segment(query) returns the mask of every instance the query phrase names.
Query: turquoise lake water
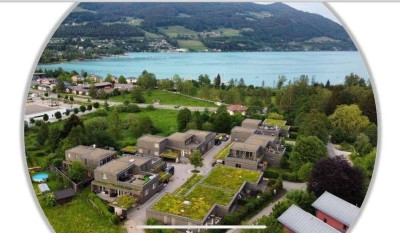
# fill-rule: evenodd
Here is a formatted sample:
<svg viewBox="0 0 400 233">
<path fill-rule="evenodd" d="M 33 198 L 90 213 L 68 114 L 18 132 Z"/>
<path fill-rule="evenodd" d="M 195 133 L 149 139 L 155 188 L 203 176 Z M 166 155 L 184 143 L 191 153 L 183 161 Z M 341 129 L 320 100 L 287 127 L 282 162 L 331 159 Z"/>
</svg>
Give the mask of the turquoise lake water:
<svg viewBox="0 0 400 233">
<path fill-rule="evenodd" d="M 54 69 L 61 67 L 68 71 L 75 70 L 79 72 L 84 70 L 90 73 L 105 77 L 109 73 L 118 76 L 122 74 L 126 77 L 138 77 L 144 69 L 155 74 L 157 78 L 171 78 L 174 74 L 178 74 L 181 78 L 192 78 L 196 79 L 201 74 L 208 74 L 212 79 L 219 73 L 223 81 L 229 81 L 231 78 L 236 79 L 244 78 L 246 84 L 261 85 L 262 81 L 265 80 L 265 85 L 270 86 L 274 85 L 279 75 L 285 75 L 289 81 L 303 74 L 315 79 L 315 81 L 325 83 L 328 79 L 333 84 L 342 83 L 346 75 L 351 73 L 355 73 L 366 79 L 370 79 L 367 69 L 359 52 L 344 52 L 232 52 L 210 53 L 130 53 L 126 56 L 114 57 L 108 57 L 98 60 L 80 61 L 56 64 L 44 65 L 38 65 L 38 68 Z"/>
</svg>

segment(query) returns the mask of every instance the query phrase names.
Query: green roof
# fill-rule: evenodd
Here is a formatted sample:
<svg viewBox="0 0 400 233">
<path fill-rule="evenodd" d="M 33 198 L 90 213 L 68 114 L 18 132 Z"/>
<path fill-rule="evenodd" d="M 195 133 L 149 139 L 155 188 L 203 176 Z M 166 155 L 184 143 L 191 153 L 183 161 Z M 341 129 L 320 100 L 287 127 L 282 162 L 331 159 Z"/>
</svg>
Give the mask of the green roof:
<svg viewBox="0 0 400 233">
<path fill-rule="evenodd" d="M 228 144 L 214 156 L 214 159 L 218 159 L 223 160 L 227 157 L 230 151 L 230 148 L 233 143 L 234 142 L 231 142 Z"/>
<path fill-rule="evenodd" d="M 111 201 L 110 205 L 119 207 L 125 209 L 129 209 L 134 204 L 137 202 L 137 199 L 131 196 L 128 196 L 124 195 L 119 197 L 112 202 Z"/>
<path fill-rule="evenodd" d="M 280 127 L 284 130 L 288 130 L 289 128 L 288 124 L 287 126 L 286 123 L 288 121 L 284 120 L 271 119 L 267 119 L 266 122 L 267 125 L 276 125 Z"/>
<path fill-rule="evenodd" d="M 122 152 L 134 154 L 138 151 L 136 150 L 138 150 L 136 146 L 128 146 L 126 147 L 121 149 Z"/>
<path fill-rule="evenodd" d="M 179 152 L 171 150 L 167 150 L 161 154 L 160 157 L 169 158 L 176 159 L 180 154 Z"/>
<path fill-rule="evenodd" d="M 190 218 L 199 221 L 203 219 L 215 204 L 226 206 L 231 202 L 233 198 L 245 181 L 254 182 L 258 181 L 261 173 L 254 171 L 230 167 L 224 166 L 216 166 L 207 176 L 204 180 L 200 179 L 197 183 L 193 185 L 191 190 L 184 195 L 180 195 L 167 193 L 151 207 L 153 210 L 177 215 Z M 191 203 L 189 204 L 184 204 L 185 200 Z"/>
</svg>

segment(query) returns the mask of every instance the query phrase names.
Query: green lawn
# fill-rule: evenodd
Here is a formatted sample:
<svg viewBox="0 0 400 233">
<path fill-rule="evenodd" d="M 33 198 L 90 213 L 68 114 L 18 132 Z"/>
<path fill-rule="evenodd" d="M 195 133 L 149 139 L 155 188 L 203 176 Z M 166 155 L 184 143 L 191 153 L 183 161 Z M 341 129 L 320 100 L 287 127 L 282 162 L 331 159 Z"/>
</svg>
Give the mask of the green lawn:
<svg viewBox="0 0 400 233">
<path fill-rule="evenodd" d="M 186 194 L 194 185 L 200 181 L 203 177 L 202 175 L 194 174 L 183 184 L 183 185 L 176 189 L 173 193 L 179 195 L 186 195 Z"/>
<path fill-rule="evenodd" d="M 42 202 L 40 201 L 43 211 L 51 225 L 57 233 L 78 233 L 82 232 L 89 233 L 119 233 L 126 232 L 122 224 L 118 225 L 115 225 L 108 220 L 107 218 L 102 216 L 98 210 L 94 209 L 88 201 L 87 195 L 90 191 L 87 187 L 82 193 L 74 197 L 73 201 L 70 202 L 63 205 L 58 205 L 54 207 L 49 207 L 42 205 Z M 39 196 L 39 200 L 41 199 Z"/>
<path fill-rule="evenodd" d="M 231 28 L 220 28 L 216 30 L 213 31 L 218 32 L 222 32 L 222 36 L 229 37 L 241 36 L 240 35 L 240 30 L 238 30 Z"/>
<path fill-rule="evenodd" d="M 180 48 L 185 48 L 191 50 L 198 51 L 202 51 L 207 48 L 201 41 L 197 40 L 178 40 L 178 44 Z"/>
<path fill-rule="evenodd" d="M 165 34 L 169 37 L 172 38 L 176 38 L 179 34 L 182 35 L 193 36 L 197 36 L 198 32 L 188 29 L 182 26 L 170 26 L 166 28 L 165 27 L 161 27 L 160 26 L 159 31 Z"/>
<path fill-rule="evenodd" d="M 230 148 L 233 143 L 234 142 L 232 142 L 228 144 L 222 149 L 214 156 L 215 159 L 224 160 L 227 156 L 229 154 Z"/>
<path fill-rule="evenodd" d="M 227 206 L 236 192 L 238 191 L 245 181 L 256 182 L 262 174 L 258 172 L 237 168 L 222 166 L 216 166 L 201 183 L 200 179 L 197 176 L 193 176 L 189 179 L 179 188 L 173 194 L 167 193 L 151 207 L 158 211 L 182 216 L 197 220 L 202 220 L 209 211 L 212 206 L 216 204 Z M 184 190 L 188 190 L 195 186 L 195 188 L 188 193 Z M 189 204 L 185 204 L 184 201 L 189 201 Z M 186 193 L 183 196 L 182 193 Z"/>
<path fill-rule="evenodd" d="M 145 92 L 143 95 L 145 99 L 145 103 L 148 104 L 153 104 L 155 99 L 156 100 L 160 100 L 160 104 L 163 105 L 175 105 L 188 106 L 209 107 L 216 107 L 216 105 L 212 103 L 205 101 L 200 100 L 189 97 L 174 93 L 165 91 L 155 90 L 154 91 L 153 90 L 149 96 L 149 94 Z M 115 96 L 111 98 L 113 101 L 122 102 L 126 100 L 130 100 L 130 96 L 128 95 L 124 95 L 126 96 L 119 95 L 121 96 Z"/>
</svg>

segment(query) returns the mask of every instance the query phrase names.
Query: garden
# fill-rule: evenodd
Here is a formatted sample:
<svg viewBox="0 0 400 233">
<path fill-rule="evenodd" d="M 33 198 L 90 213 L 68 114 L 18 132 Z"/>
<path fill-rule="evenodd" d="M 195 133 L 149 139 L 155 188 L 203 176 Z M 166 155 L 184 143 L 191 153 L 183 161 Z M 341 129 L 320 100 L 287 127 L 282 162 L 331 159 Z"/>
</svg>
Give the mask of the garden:
<svg viewBox="0 0 400 233">
<path fill-rule="evenodd" d="M 245 181 L 256 182 L 261 175 L 259 172 L 223 166 L 217 166 L 209 173 L 205 179 L 201 182 L 202 176 L 195 174 L 190 178 L 179 188 L 172 194 L 168 193 L 166 194 L 152 206 L 152 209 L 159 211 L 173 214 L 197 220 L 202 220 L 209 211 L 212 206 L 216 204 L 228 206 L 236 192 L 238 191 Z M 231 179 L 227 179 L 227 177 L 231 177 Z"/>
</svg>

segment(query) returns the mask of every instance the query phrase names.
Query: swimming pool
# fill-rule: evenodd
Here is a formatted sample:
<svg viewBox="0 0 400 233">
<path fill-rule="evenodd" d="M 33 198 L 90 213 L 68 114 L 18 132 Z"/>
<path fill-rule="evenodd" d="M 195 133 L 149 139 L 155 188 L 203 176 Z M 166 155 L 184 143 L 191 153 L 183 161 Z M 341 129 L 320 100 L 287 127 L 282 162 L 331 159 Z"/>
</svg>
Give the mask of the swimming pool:
<svg viewBox="0 0 400 233">
<path fill-rule="evenodd" d="M 47 181 L 48 177 L 48 174 L 46 173 L 37 173 L 32 176 L 32 180 L 35 182 L 43 182 Z"/>
</svg>

